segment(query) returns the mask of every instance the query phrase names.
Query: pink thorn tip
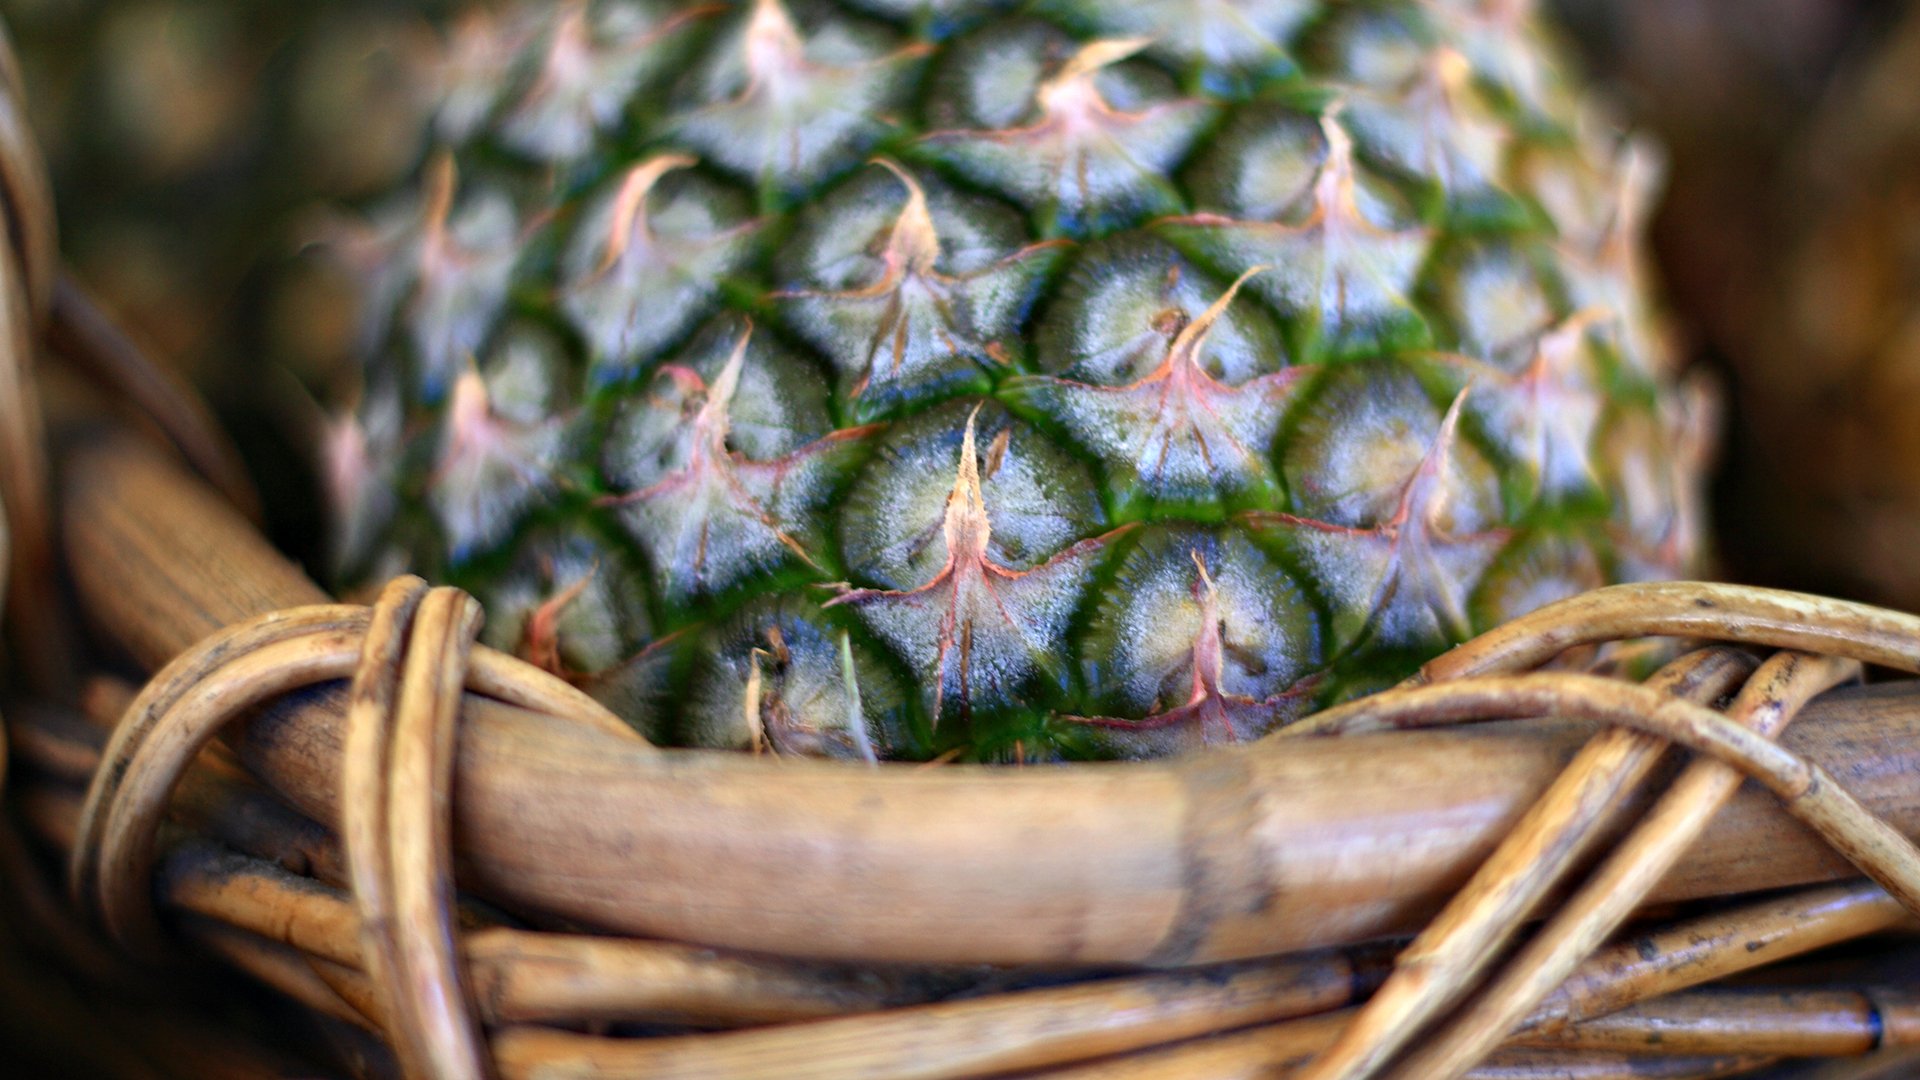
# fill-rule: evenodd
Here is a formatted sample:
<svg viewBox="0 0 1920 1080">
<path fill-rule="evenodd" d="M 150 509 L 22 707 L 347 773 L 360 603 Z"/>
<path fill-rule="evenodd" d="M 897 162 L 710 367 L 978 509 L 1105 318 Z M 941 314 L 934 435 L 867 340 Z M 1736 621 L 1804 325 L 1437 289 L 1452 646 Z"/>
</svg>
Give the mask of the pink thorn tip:
<svg viewBox="0 0 1920 1080">
<path fill-rule="evenodd" d="M 957 557 L 970 550 L 976 554 L 984 553 L 990 537 L 990 529 L 980 482 L 976 448 L 976 422 L 981 406 L 977 405 L 969 416 L 964 432 L 955 485 L 949 497 L 944 525 L 950 556 Z"/>
</svg>

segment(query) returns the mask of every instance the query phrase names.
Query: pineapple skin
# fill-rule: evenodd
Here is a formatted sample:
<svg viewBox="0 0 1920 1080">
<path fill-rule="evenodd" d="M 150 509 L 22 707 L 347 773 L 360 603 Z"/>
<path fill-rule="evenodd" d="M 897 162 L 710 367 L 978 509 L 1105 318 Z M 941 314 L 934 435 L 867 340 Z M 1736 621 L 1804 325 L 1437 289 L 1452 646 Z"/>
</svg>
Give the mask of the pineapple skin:
<svg viewBox="0 0 1920 1080">
<path fill-rule="evenodd" d="M 658 742 L 861 758 L 1141 756 L 1260 736 L 1318 704 L 1384 684 L 1468 634 L 1587 587 L 1691 572 L 1702 548 L 1698 487 L 1712 423 L 1707 395 L 1675 374 L 1640 264 L 1640 230 L 1655 169 L 1647 148 L 1607 130 L 1557 65 L 1557 50 L 1526 4 L 1506 0 L 1352 3 L 1263 0 L 1115 4 L 753 0 L 739 5 L 556 4 L 472 16 L 449 32 L 420 179 L 338 234 L 334 250 L 365 287 L 363 392 L 328 432 L 326 464 L 343 583 L 412 568 L 468 587 L 489 606 L 486 640 L 578 681 Z"/>
</svg>

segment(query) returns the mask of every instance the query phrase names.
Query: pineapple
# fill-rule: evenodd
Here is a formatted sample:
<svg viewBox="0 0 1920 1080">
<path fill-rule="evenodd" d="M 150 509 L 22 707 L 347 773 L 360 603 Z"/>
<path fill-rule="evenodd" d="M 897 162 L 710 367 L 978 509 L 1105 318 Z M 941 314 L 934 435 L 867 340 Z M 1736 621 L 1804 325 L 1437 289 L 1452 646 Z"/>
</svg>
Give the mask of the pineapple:
<svg viewBox="0 0 1920 1080">
<path fill-rule="evenodd" d="M 1640 263 L 1639 235 L 1656 169 L 1647 148 L 1612 131 L 1568 81 L 1529 5 L 1513 0 L 1329 3 L 1306 0 L 1009 4 L 960 0 L 771 0 L 673 7 L 619 1 L 538 5 L 473 14 L 449 31 L 419 179 L 336 236 L 336 253 L 365 289 L 364 385 L 327 434 L 326 466 L 343 584 L 411 567 L 467 587 L 488 604 L 487 640 L 580 683 L 660 742 L 845 757 L 1022 760 L 1157 754 L 1260 736 L 1318 704 L 1383 684 L 1475 630 L 1603 582 L 1686 574 L 1702 552 L 1699 483 L 1711 419 L 1703 394 L 1674 371 Z"/>
</svg>

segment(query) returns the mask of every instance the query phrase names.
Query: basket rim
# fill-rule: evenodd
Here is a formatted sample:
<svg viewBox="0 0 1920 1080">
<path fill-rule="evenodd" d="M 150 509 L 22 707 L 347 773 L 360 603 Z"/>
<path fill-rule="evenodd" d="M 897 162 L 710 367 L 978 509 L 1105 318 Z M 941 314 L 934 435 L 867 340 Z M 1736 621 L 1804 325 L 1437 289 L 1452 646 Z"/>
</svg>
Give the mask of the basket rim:
<svg viewBox="0 0 1920 1080">
<path fill-rule="evenodd" d="M 477 887 L 515 902 L 614 930 L 796 956 L 869 961 L 1185 963 L 1257 955 L 1371 936 L 1413 923 L 1558 770 L 1584 731 L 1534 722 L 1490 732 L 1403 732 L 1387 744 L 1340 739 L 1271 740 L 1168 762 L 1111 762 L 1023 770 L 992 766 L 867 766 L 622 745 L 572 722 L 468 695 L 455 793 L 458 838 Z M 216 628 L 264 611 L 327 599 L 211 492 L 143 445 L 123 439 L 77 449 L 62 471 L 68 561 L 90 615 L 143 661 L 156 667 Z M 1609 589 L 1569 602 L 1589 635 L 1656 631 L 1847 651 L 1870 661 L 1920 669 L 1920 620 L 1858 605 L 1720 585 L 1674 584 Z M 342 700 L 328 693 L 295 697 L 252 723 L 237 745 L 247 766 L 320 822 L 338 821 L 332 795 Z M 1840 872 L 1832 857 L 1757 794 L 1717 819 L 1721 833 L 1665 895 L 1726 892 L 1728 883 L 1769 884 L 1733 853 L 1764 849 L 1800 874 Z M 1429 667 L 1429 677 L 1528 665 L 1578 643 L 1558 626 L 1566 609 L 1516 624 Z M 1787 744 L 1819 757 L 1828 724 L 1869 723 L 1846 696 L 1823 700 Z M 1874 698 L 1872 723 L 1889 738 L 1920 737 L 1920 702 Z M 868 914 L 824 936 L 817 919 L 829 910 Z M 1866 774 L 1849 782 L 1870 800 L 1895 800 Z M 1368 849 L 1397 858 L 1399 867 L 1357 868 Z M 1405 831 L 1382 836 L 1382 822 L 1405 822 Z"/>
</svg>

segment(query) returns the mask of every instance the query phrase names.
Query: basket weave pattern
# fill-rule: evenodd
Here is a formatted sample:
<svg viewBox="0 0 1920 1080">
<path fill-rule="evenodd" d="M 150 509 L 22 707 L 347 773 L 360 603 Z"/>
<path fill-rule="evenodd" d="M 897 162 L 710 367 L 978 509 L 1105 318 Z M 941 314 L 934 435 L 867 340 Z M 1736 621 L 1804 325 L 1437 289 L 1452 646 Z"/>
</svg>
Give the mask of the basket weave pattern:
<svg viewBox="0 0 1920 1080">
<path fill-rule="evenodd" d="M 39 904 L 73 952 L 161 962 L 208 954 L 299 1001 L 325 1024 L 374 1036 L 354 1069 L 413 1077 L 992 1076 L 1564 1077 L 1737 1075 L 1797 1057 L 1845 1057 L 1920 1045 L 1920 975 L 1892 988 L 1833 967 L 1824 981 L 1763 990 L 1746 972 L 1867 935 L 1912 934 L 1920 882 L 1920 708 L 1915 692 L 1828 694 L 1873 665 L 1920 673 L 1920 619 L 1838 601 L 1700 582 L 1616 587 L 1545 608 L 1438 658 L 1407 685 L 1335 708 L 1253 746 L 1166 764 L 1042 770 L 841 766 L 656 750 L 574 686 L 474 641 L 482 613 L 470 596 L 404 576 L 367 606 L 331 603 L 251 532 L 243 473 L 191 397 L 164 379 L 57 269 L 51 211 L 8 62 L 0 90 L 0 179 L 12 244 L 0 264 L 0 563 L 13 571 L 7 615 L 26 709 L 8 711 L 16 818 L 68 864 L 68 902 Z M 116 681 L 60 620 L 69 615 L 157 673 L 138 691 Z M 93 387 L 51 426 L 92 432 L 49 455 L 37 390 L 59 378 Z M 1593 647 L 1649 638 L 1697 641 L 1638 684 L 1619 676 L 1629 650 Z M 6 833 L 6 889 L 32 894 L 31 862 Z M 1407 780 L 1401 805 L 1356 808 L 1351 782 L 1383 792 Z M 1648 906 L 1762 889 L 1772 893 L 1648 915 Z M 1446 784 L 1459 788 L 1455 812 L 1414 814 Z M 98 401 L 132 404 L 124 418 L 99 435 Z M 1531 721 L 1472 733 L 1437 729 L 1502 720 Z M 1853 1075 L 1903 1067 L 1882 1053 Z M 1047 986 L 1018 972 L 1028 962 L 1049 967 Z"/>
</svg>

